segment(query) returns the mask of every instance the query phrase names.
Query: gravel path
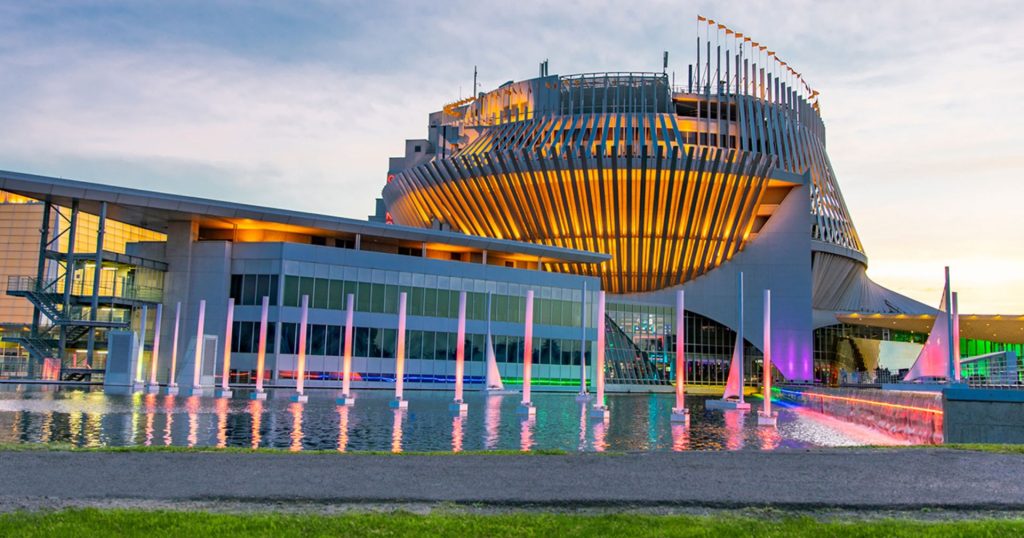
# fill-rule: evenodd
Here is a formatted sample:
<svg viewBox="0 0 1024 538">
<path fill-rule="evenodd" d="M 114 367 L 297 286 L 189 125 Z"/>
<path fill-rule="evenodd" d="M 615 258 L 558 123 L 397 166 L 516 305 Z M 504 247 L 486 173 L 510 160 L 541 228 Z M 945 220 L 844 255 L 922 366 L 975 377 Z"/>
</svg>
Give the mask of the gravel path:
<svg viewBox="0 0 1024 538">
<path fill-rule="evenodd" d="M 450 503 L 502 508 L 565 509 L 646 507 L 726 509 L 770 506 L 785 509 L 1011 511 L 1024 510 L 1024 456 L 937 449 L 869 450 L 837 450 L 650 453 L 618 455 L 514 456 L 403 456 L 197 453 L 0 452 L 0 510 L 70 506 L 132 506 L 148 503 L 160 507 L 194 504 L 321 505 L 411 506 Z"/>
</svg>

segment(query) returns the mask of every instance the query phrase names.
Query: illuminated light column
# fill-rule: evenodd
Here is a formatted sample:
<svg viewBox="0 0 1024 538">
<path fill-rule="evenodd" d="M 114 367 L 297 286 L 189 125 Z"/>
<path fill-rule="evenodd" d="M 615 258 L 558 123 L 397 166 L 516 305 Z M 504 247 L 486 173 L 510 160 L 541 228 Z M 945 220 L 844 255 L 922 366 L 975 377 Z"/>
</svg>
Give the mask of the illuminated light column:
<svg viewBox="0 0 1024 538">
<path fill-rule="evenodd" d="M 604 420 L 609 417 L 609 412 L 605 404 L 605 331 L 606 327 L 605 316 L 605 291 L 599 291 L 597 295 L 596 344 L 596 352 L 595 375 L 594 379 L 596 390 L 596 399 L 590 413 L 590 417 Z"/>
<path fill-rule="evenodd" d="M 590 400 L 591 396 L 588 392 L 587 388 L 586 361 L 586 319 L 587 305 L 586 301 L 587 287 L 585 282 L 582 289 L 581 311 L 581 337 L 580 360 L 580 389 L 576 397 L 576 402 L 586 402 Z"/>
<path fill-rule="evenodd" d="M 304 383 L 306 371 L 306 356 L 309 295 L 303 295 L 301 301 L 301 310 L 298 343 L 299 348 L 298 351 L 296 375 L 296 394 L 291 397 L 291 401 L 303 403 L 308 401 L 308 396 L 304 394 Z"/>
<path fill-rule="evenodd" d="M 449 406 L 449 410 L 460 414 L 467 412 L 468 406 L 463 400 L 463 391 L 465 360 L 466 305 L 467 299 L 467 292 L 461 291 L 459 297 L 458 322 L 457 331 L 454 400 Z"/>
<path fill-rule="evenodd" d="M 534 290 L 527 290 L 525 305 L 523 370 L 522 391 L 522 401 L 517 411 L 520 414 L 531 416 L 535 415 L 536 409 L 531 400 L 532 349 L 533 327 L 533 308 Z"/>
<path fill-rule="evenodd" d="M 688 425 L 690 420 L 689 411 L 685 404 L 685 378 L 686 372 L 685 349 L 685 313 L 684 290 L 678 290 L 676 294 L 676 351 L 675 372 L 676 376 L 675 399 L 675 407 L 673 407 L 670 422 Z"/>
<path fill-rule="evenodd" d="M 175 309 L 175 319 L 172 344 L 171 363 L 168 384 L 166 391 L 167 395 L 177 395 L 179 391 L 176 381 L 176 365 L 178 346 L 179 336 L 180 320 L 181 302 L 177 302 Z"/>
<path fill-rule="evenodd" d="M 195 396 L 199 396 L 203 395 L 203 390 L 200 385 L 204 343 L 204 332 L 206 300 L 200 300 L 197 324 L 197 333 L 196 337 L 192 386 L 190 390 L 190 395 Z"/>
<path fill-rule="evenodd" d="M 147 328 L 148 309 L 147 305 L 143 305 L 140 318 L 140 328 L 139 347 L 136 366 L 136 375 L 133 384 L 133 390 L 141 391 L 144 387 L 144 377 L 143 373 L 145 344 Z"/>
<path fill-rule="evenodd" d="M 221 387 L 217 392 L 217 396 L 224 398 L 232 398 L 233 392 L 229 386 L 231 356 L 231 352 L 233 336 L 233 317 L 235 302 L 234 298 L 229 298 L 227 309 L 223 361 Z"/>
<path fill-rule="evenodd" d="M 353 405 L 355 402 L 355 397 L 351 390 L 351 381 L 352 343 L 354 327 L 354 294 L 347 294 L 347 308 L 344 341 L 343 359 L 342 392 L 341 396 L 335 400 L 337 405 Z"/>
<path fill-rule="evenodd" d="M 403 399 L 404 376 L 405 342 L 406 314 L 407 292 L 401 292 L 399 298 L 398 322 L 396 352 L 396 360 L 395 373 L 396 377 L 395 392 L 395 398 L 389 402 L 389 407 L 399 409 L 408 408 L 408 401 Z"/>
<path fill-rule="evenodd" d="M 763 386 L 762 391 L 763 403 L 763 407 L 758 414 L 758 426 L 776 426 L 777 422 L 777 413 L 773 413 L 771 409 L 771 291 L 765 288 L 764 293 L 764 311 L 763 316 L 764 320 L 763 349 L 763 371 L 762 378 Z"/>
<path fill-rule="evenodd" d="M 163 305 L 158 303 L 156 313 L 154 331 L 154 340 L 151 358 L 149 382 L 147 388 L 147 392 L 151 394 L 157 394 L 159 391 L 159 385 L 157 381 L 157 374 L 162 317 Z"/>
<path fill-rule="evenodd" d="M 267 400 L 267 395 L 263 388 L 268 324 L 269 302 L 269 296 L 263 296 L 262 302 L 259 338 L 258 338 L 257 361 L 256 386 L 255 391 L 249 395 L 252 400 Z"/>
<path fill-rule="evenodd" d="M 947 382 L 951 384 L 955 383 L 957 376 L 955 372 L 956 366 L 956 340 L 958 335 L 954 335 L 953 307 L 952 292 L 950 284 L 950 269 L 948 265 L 945 268 L 945 279 L 944 300 L 946 307 L 947 335 L 950 335 L 948 339 L 948 353 L 947 376 Z"/>
</svg>

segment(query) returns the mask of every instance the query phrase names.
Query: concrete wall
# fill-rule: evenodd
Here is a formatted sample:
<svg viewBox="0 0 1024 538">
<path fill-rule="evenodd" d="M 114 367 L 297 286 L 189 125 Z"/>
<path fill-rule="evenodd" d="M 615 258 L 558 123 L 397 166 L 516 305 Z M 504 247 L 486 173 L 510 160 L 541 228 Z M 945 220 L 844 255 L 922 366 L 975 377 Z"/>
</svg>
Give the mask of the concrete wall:
<svg viewBox="0 0 1024 538">
<path fill-rule="evenodd" d="M 944 442 L 949 443 L 1003 443 L 1024 444 L 1024 390 L 972 389 L 948 389 L 943 392 L 944 422 Z"/>
<path fill-rule="evenodd" d="M 770 289 L 772 293 L 772 340 L 773 362 L 780 372 L 790 381 L 810 381 L 813 375 L 811 236 L 812 216 L 806 209 L 810 203 L 807 185 L 792 190 L 755 238 L 728 262 L 701 276 L 684 284 L 686 310 L 706 316 L 735 330 L 738 322 L 737 277 L 739 272 L 744 272 L 744 339 L 763 350 L 763 289 Z M 673 305 L 677 287 L 644 294 L 619 296 L 632 301 L 655 304 Z"/>
</svg>

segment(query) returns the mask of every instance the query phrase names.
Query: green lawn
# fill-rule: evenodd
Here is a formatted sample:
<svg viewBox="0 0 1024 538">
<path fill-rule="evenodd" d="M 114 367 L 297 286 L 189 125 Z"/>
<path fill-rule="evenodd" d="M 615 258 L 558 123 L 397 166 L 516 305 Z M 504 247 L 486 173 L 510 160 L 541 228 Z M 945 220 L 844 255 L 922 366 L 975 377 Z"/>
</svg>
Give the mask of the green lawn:
<svg viewBox="0 0 1024 538">
<path fill-rule="evenodd" d="M 319 536 L 450 536 L 454 537 L 539 536 L 546 538 L 581 536 L 721 536 L 734 537 L 904 536 L 917 538 L 935 536 L 1024 536 L 1024 520 L 990 520 L 943 522 L 923 522 L 894 520 L 843 522 L 822 522 L 808 518 L 758 519 L 743 517 L 709 517 L 687 516 L 526 514 L 496 515 L 373 513 L 334 516 L 275 514 L 247 515 L 151 511 L 85 509 L 54 512 L 0 514 L 0 536 L 34 537 L 133 536 L 157 537 L 232 536 L 292 536 L 305 538 Z"/>
</svg>

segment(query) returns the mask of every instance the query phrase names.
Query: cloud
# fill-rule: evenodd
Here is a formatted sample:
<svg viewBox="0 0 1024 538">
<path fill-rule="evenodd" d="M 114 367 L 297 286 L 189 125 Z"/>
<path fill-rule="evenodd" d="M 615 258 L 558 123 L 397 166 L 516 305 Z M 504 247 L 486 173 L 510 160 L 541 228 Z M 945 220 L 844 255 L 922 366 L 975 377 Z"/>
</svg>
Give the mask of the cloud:
<svg viewBox="0 0 1024 538">
<path fill-rule="evenodd" d="M 6 134 L 0 140 L 0 168 L 357 217 L 371 213 L 390 157 L 401 153 L 404 139 L 424 137 L 428 113 L 470 90 L 474 64 L 485 91 L 508 80 L 534 77 L 538 61 L 549 59 L 553 74 L 613 70 L 660 70 L 662 50 L 670 50 L 670 69 L 681 83 L 693 55 L 697 13 L 719 19 L 774 48 L 821 90 L 831 158 L 877 279 L 920 300 L 934 302 L 928 283 L 949 262 L 960 279 L 964 310 L 1024 310 L 1024 296 L 1012 276 L 1024 273 L 1024 262 L 1006 253 L 1020 241 L 1023 162 L 1015 134 L 1024 120 L 1024 102 L 1018 98 L 1024 66 L 1024 18 L 1016 2 L 846 2 L 802 0 L 786 2 L 656 2 L 596 1 L 484 3 L 466 0 L 426 3 L 393 0 L 297 3 L 195 2 L 46 2 L 0 4 L 0 110 Z M 986 260 L 996 260 L 1003 281 L 988 281 Z"/>
</svg>

